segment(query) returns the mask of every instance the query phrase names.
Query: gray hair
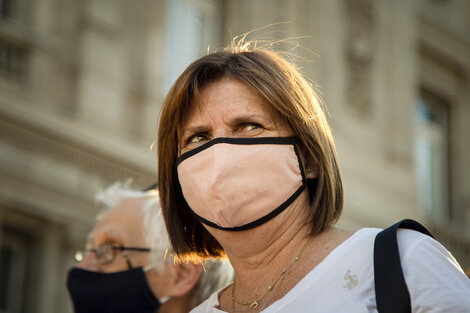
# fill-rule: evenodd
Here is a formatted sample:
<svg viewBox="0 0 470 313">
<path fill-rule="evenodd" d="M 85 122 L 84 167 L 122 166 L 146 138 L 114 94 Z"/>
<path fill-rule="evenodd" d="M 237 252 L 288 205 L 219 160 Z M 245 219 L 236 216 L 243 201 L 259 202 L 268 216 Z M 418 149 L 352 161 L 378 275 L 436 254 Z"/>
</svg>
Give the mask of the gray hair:
<svg viewBox="0 0 470 313">
<path fill-rule="evenodd" d="M 102 218 L 109 212 L 111 208 L 128 199 L 146 199 L 141 208 L 143 215 L 143 222 L 144 228 L 142 229 L 144 236 L 145 245 L 153 249 L 149 256 L 149 266 L 160 271 L 165 263 L 174 262 L 172 250 L 163 218 L 161 213 L 160 200 L 159 195 L 157 190 L 142 191 L 130 188 L 130 180 L 124 183 L 117 182 L 97 194 L 96 199 L 105 206 L 99 215 L 98 219 Z M 202 271 L 198 282 L 191 293 L 190 306 L 194 307 L 200 304 L 214 292 L 222 288 L 233 280 L 233 269 L 227 260 L 208 260 L 204 262 Z"/>
</svg>

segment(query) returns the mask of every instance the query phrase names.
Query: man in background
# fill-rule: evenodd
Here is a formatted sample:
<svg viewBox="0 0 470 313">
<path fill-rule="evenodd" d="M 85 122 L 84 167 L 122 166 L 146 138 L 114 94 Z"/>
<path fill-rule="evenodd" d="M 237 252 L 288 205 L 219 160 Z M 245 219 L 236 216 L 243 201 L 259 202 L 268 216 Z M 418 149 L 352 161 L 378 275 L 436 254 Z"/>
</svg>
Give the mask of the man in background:
<svg viewBox="0 0 470 313">
<path fill-rule="evenodd" d="M 76 313 L 88 313 L 99 312 L 116 313 L 120 312 L 141 313 L 188 312 L 204 300 L 212 293 L 232 281 L 233 272 L 228 262 L 210 262 L 205 265 L 189 263 L 178 264 L 174 262 L 165 226 L 160 211 L 159 195 L 156 190 L 142 191 L 134 190 L 117 183 L 97 195 L 98 200 L 106 206 L 107 210 L 99 219 L 98 223 L 89 235 L 85 250 L 76 254 L 77 265 L 68 272 L 67 285 Z"/>
</svg>

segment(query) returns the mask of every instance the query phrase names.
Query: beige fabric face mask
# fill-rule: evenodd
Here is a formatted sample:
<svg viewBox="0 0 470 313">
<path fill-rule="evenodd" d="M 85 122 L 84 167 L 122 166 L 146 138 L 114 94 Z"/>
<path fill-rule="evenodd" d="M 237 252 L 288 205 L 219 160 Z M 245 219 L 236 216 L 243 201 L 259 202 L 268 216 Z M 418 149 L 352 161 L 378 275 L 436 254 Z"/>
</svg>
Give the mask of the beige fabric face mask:
<svg viewBox="0 0 470 313">
<path fill-rule="evenodd" d="M 305 176 L 296 146 L 297 141 L 296 137 L 263 137 L 259 138 L 217 138 L 195 149 L 181 155 L 177 169 L 179 180 L 185 199 L 197 219 L 206 225 L 223 230 L 238 231 L 254 228 L 268 221 L 276 216 L 291 204 L 305 188 Z"/>
</svg>

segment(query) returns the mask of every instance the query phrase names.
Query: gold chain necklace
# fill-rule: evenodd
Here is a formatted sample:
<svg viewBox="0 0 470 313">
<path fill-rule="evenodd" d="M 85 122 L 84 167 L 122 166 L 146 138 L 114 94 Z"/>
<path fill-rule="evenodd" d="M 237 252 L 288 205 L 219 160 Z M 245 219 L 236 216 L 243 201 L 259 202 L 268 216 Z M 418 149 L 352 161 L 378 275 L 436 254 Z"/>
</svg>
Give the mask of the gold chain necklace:
<svg viewBox="0 0 470 313">
<path fill-rule="evenodd" d="M 232 313 L 234 312 L 234 307 L 236 303 L 242 306 L 248 306 L 252 309 L 256 309 L 264 298 L 278 286 L 286 275 L 289 269 L 299 260 L 305 249 L 314 237 L 311 237 L 299 251 L 296 256 L 289 264 L 281 273 L 273 283 L 267 287 L 267 291 L 259 298 L 251 302 L 240 301 L 236 299 L 235 295 L 235 291 L 236 281 L 233 282 L 231 295 L 232 297 Z M 264 304 L 263 307 L 264 309 Z"/>
</svg>

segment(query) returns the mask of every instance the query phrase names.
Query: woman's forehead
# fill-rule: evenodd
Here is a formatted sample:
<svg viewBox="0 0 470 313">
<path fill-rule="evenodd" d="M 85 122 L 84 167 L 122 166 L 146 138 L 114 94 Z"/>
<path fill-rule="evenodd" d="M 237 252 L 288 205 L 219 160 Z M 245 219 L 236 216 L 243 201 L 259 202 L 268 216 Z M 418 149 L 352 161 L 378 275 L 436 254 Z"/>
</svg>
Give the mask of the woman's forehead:
<svg viewBox="0 0 470 313">
<path fill-rule="evenodd" d="M 255 92 L 246 84 L 237 79 L 231 78 L 225 78 L 209 84 L 202 89 L 199 94 L 194 97 L 187 110 L 182 124 L 183 128 L 190 126 L 196 119 L 216 117 L 219 115 L 228 117 L 238 117 L 238 115 L 262 115 L 273 120 L 281 120 L 279 115 L 267 101 L 256 92 Z"/>
</svg>

